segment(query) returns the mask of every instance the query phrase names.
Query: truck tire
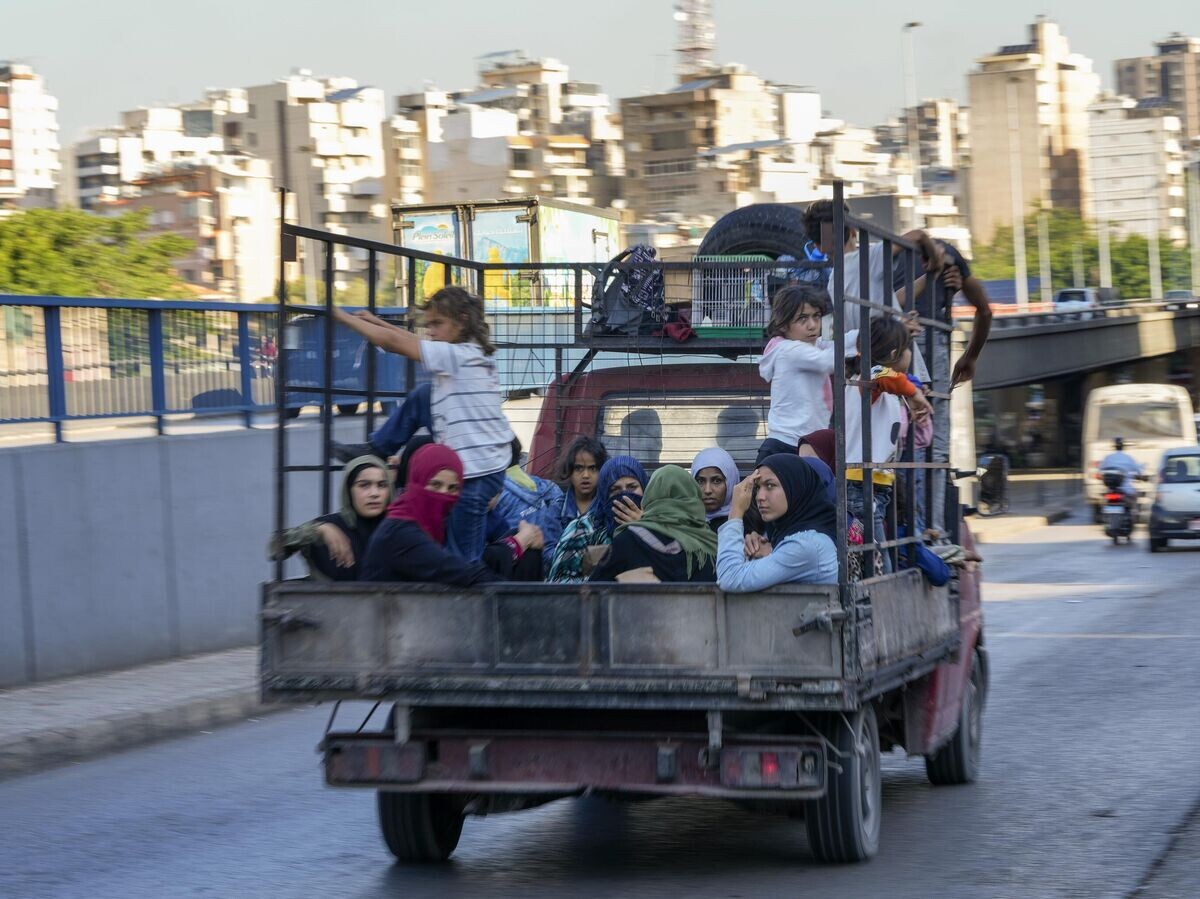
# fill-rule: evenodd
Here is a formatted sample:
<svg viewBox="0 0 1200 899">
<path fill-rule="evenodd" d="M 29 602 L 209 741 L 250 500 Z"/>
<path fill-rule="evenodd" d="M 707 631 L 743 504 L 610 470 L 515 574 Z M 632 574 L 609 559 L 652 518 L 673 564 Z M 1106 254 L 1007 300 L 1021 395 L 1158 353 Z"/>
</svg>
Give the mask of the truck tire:
<svg viewBox="0 0 1200 899">
<path fill-rule="evenodd" d="M 871 858 L 878 851 L 882 806 L 879 736 L 874 706 L 866 705 L 847 718 L 839 715 L 831 717 L 824 735 L 840 755 L 831 752 L 830 762 L 837 763 L 841 770 L 830 765 L 827 770 L 827 789 L 824 797 L 805 803 L 805 820 L 810 848 L 818 860 L 829 863 L 859 862 Z"/>
<path fill-rule="evenodd" d="M 768 203 L 745 206 L 726 214 L 711 227 L 703 239 L 697 251 L 697 256 L 763 254 L 775 257 L 786 254 L 803 260 L 803 248 L 807 239 L 804 231 L 802 211 L 792 206 Z"/>
<path fill-rule="evenodd" d="M 430 862 L 446 860 L 458 845 L 464 821 L 462 797 L 451 794 L 402 793 L 379 791 L 377 795 L 377 809 L 382 836 L 388 848 L 399 862 Z"/>
<path fill-rule="evenodd" d="M 959 785 L 975 782 L 979 773 L 981 758 L 982 716 L 986 695 L 986 682 L 980 657 L 977 651 L 972 654 L 972 666 L 970 676 L 964 691 L 958 726 L 949 741 L 936 752 L 925 759 L 927 776 L 933 785 Z"/>
</svg>

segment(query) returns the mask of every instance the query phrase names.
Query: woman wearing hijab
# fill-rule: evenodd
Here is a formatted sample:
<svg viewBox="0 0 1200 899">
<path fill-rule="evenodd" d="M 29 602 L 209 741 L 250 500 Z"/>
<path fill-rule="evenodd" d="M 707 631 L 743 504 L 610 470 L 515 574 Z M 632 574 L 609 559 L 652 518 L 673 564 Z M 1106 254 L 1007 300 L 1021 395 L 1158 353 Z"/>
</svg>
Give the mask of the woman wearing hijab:
<svg viewBox="0 0 1200 899">
<path fill-rule="evenodd" d="M 647 480 L 644 468 L 630 456 L 615 456 L 605 462 L 599 473 L 595 498 L 589 511 L 575 519 L 565 528 L 556 547 L 547 578 L 547 582 L 566 583 L 581 582 L 587 578 L 594 563 L 592 548 L 611 545 L 616 526 L 637 521 L 641 517 L 640 504 Z"/>
<path fill-rule="evenodd" d="M 718 447 L 711 447 L 700 452 L 693 461 L 690 473 L 699 487 L 705 510 L 705 517 L 711 529 L 715 532 L 727 521 L 734 487 L 741 479 L 740 473 L 734 460 L 728 452 Z"/>
<path fill-rule="evenodd" d="M 830 584 L 837 582 L 837 556 L 834 542 L 836 523 L 835 510 L 812 467 L 797 455 L 777 454 L 767 457 L 751 476 L 738 484 L 734 491 L 729 520 L 718 532 L 717 582 L 723 590 L 731 592 L 754 592 L 784 583 L 807 583 Z M 766 528 L 767 542 L 756 541 L 753 548 L 745 538 L 742 521 L 753 496 Z"/>
<path fill-rule="evenodd" d="M 681 467 L 669 465 L 657 470 L 648 481 L 642 501 L 641 517 L 637 522 L 618 525 L 615 531 L 610 552 L 606 560 L 591 576 L 591 581 L 612 581 L 625 572 L 649 568 L 659 582 L 715 582 L 716 536 L 705 520 L 705 506 L 697 482 Z"/>
<path fill-rule="evenodd" d="M 407 471 L 407 481 L 403 492 L 388 507 L 386 519 L 376 530 L 370 542 L 360 572 L 360 579 L 367 581 L 402 581 L 467 586 L 500 580 L 483 562 L 470 562 L 445 548 L 447 519 L 459 497 L 463 480 L 463 466 L 456 452 L 444 445 L 428 444 L 412 454 Z"/>
<path fill-rule="evenodd" d="M 269 551 L 270 560 L 279 561 L 299 551 L 308 565 L 311 576 L 320 580 L 353 581 L 358 579 L 360 565 L 372 536 L 381 522 L 392 496 L 392 485 L 386 465 L 380 458 L 368 455 L 352 459 L 344 467 L 339 511 L 322 516 L 297 527 L 286 530 L 272 540 Z"/>
</svg>

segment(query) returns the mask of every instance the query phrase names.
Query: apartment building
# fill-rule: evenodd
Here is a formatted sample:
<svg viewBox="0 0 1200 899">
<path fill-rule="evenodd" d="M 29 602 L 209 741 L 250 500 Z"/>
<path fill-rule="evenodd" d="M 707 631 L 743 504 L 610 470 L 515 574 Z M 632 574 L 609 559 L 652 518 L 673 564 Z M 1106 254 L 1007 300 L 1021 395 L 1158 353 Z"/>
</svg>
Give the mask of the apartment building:
<svg viewBox="0 0 1200 899">
<path fill-rule="evenodd" d="M 245 93 L 236 90 L 210 92 L 203 102 L 184 105 L 141 108 L 121 113 L 119 126 L 100 130 L 73 147 L 75 200 L 84 210 L 96 210 L 99 206 L 140 193 L 135 183 L 150 171 L 173 165 L 208 158 L 223 151 L 222 123 L 226 117 L 236 115 L 245 108 Z"/>
<path fill-rule="evenodd" d="M 1088 217 L 1091 213 L 1090 182 L 1087 169 L 1088 109 L 1099 91 L 1099 77 L 1093 70 L 1091 59 L 1071 51 L 1068 42 L 1055 23 L 1041 17 L 1029 27 L 1029 40 L 1025 43 L 1005 46 L 977 61 L 977 68 L 968 75 L 971 117 L 970 215 L 972 232 L 977 241 L 990 242 L 998 226 L 1012 224 L 1015 207 L 1026 213 L 1035 208 L 1068 208 Z"/>
<path fill-rule="evenodd" d="M 383 131 L 387 117 L 384 92 L 344 77 L 317 77 L 307 70 L 298 70 L 274 83 L 247 88 L 245 111 L 225 117 L 224 136 L 229 145 L 270 161 L 276 184 L 295 193 L 297 214 L 302 224 L 347 235 L 376 240 L 390 239 Z M 366 272 L 366 252 L 339 247 L 334 254 L 334 286 L 341 291 Z M 304 277 L 314 282 L 320 279 L 324 262 L 311 253 L 304 257 Z"/>
<path fill-rule="evenodd" d="M 30 66 L 13 62 L 0 62 L 0 215 L 7 209 L 38 207 L 51 207 L 55 205 L 61 171 L 57 98 L 47 92 L 43 78 Z"/>
<path fill-rule="evenodd" d="M 95 207 L 100 214 L 115 215 L 131 210 L 149 210 L 149 233 L 175 233 L 195 242 L 191 254 L 171 263 L 178 276 L 201 293 L 250 303 L 273 297 L 278 270 L 278 199 L 274 189 L 270 163 L 264 159 L 238 153 L 222 153 L 206 157 L 151 167 L 131 185 L 138 193 L 102 202 Z"/>
<path fill-rule="evenodd" d="M 1118 235 L 1157 233 L 1180 245 L 1187 241 L 1187 196 L 1185 178 L 1186 155 L 1182 145 L 1182 123 L 1169 102 L 1157 97 L 1143 100 L 1107 93 L 1089 107 L 1089 163 L 1094 214 L 1097 222 L 1107 222 Z"/>
<path fill-rule="evenodd" d="M 1180 118 L 1184 141 L 1200 147 L 1200 38 L 1187 36 L 1177 32 L 1156 43 L 1156 55 L 1116 60 L 1114 64 L 1117 92 L 1140 100 L 1158 98 L 1166 101 L 1170 109 Z"/>
</svg>

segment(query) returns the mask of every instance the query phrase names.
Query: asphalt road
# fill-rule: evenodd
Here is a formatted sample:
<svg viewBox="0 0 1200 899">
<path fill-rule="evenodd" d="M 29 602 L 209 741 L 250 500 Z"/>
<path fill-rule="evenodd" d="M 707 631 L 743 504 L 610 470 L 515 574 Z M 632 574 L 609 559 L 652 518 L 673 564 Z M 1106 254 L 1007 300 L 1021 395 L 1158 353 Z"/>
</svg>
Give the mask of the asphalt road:
<svg viewBox="0 0 1200 899">
<path fill-rule="evenodd" d="M 327 710 L 297 710 L 0 784 L 0 895 L 7 897 L 214 897 L 617 896 L 1060 897 L 1200 895 L 1200 866 L 1173 864 L 1198 841 L 1179 837 L 1200 804 L 1200 547 L 1151 556 L 1141 540 L 1132 547 L 1107 545 L 1081 517 L 1077 520 L 986 547 L 986 633 L 993 660 L 993 685 L 984 720 L 984 765 L 980 782 L 963 788 L 930 787 L 921 762 L 893 754 L 885 759 L 883 836 L 880 855 L 862 866 L 818 866 L 808 853 L 802 823 L 751 813 L 721 802 L 671 800 L 622 806 L 596 801 L 562 801 L 529 812 L 468 820 L 458 852 L 448 865 L 410 868 L 393 865 L 376 832 L 373 794 L 323 788 L 315 748 Z"/>
</svg>

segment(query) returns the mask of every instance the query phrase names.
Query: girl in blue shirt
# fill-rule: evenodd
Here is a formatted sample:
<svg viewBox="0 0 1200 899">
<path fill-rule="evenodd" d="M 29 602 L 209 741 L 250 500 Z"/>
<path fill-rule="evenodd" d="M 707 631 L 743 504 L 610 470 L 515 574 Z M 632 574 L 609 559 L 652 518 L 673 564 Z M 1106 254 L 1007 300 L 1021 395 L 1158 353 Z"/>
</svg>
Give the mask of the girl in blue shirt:
<svg viewBox="0 0 1200 899">
<path fill-rule="evenodd" d="M 717 577 L 721 589 L 730 592 L 754 592 L 785 583 L 837 584 L 836 524 L 835 509 L 814 469 L 797 455 L 775 454 L 766 458 L 750 477 L 740 482 L 734 490 L 729 519 L 718 531 Z M 766 540 L 753 533 L 747 539 L 742 520 L 753 498 L 766 525 Z"/>
</svg>

